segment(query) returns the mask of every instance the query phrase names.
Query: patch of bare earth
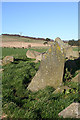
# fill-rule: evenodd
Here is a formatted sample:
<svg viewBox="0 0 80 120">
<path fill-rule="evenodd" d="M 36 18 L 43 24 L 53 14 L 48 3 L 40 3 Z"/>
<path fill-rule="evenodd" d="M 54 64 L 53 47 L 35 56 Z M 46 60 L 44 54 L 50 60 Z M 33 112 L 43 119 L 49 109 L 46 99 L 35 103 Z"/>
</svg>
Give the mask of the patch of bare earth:
<svg viewBox="0 0 80 120">
<path fill-rule="evenodd" d="M 25 47 L 23 48 L 28 48 L 29 45 L 31 45 L 31 47 L 43 47 L 48 46 L 50 45 L 45 45 L 41 43 L 33 43 L 21 42 L 3 42 L 1 46 L 2 47 L 13 47 L 20 48 Z"/>
</svg>

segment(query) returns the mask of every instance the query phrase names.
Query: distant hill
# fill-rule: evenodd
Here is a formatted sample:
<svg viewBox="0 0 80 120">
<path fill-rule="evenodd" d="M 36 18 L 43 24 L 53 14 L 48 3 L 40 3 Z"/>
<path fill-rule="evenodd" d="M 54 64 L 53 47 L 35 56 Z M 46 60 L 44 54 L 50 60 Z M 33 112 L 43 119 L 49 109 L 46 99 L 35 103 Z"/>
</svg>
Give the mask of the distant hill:
<svg viewBox="0 0 80 120">
<path fill-rule="evenodd" d="M 23 36 L 16 34 L 2 34 L 2 36 L 8 36 L 12 37 L 10 36 L 15 37 L 19 37 L 31 39 L 37 40 L 41 40 L 46 41 L 46 39 L 42 38 L 31 37 L 27 36 Z"/>
</svg>

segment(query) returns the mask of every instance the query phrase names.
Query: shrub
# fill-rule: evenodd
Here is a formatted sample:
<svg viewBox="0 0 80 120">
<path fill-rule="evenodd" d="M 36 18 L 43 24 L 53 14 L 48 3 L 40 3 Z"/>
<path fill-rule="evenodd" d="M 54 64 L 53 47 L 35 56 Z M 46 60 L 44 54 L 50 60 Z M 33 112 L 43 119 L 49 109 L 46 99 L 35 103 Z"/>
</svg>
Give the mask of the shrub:
<svg viewBox="0 0 80 120">
<path fill-rule="evenodd" d="M 66 71 L 64 77 L 64 82 L 67 81 L 71 81 L 72 77 L 71 73 L 69 72 L 67 68 L 66 67 Z"/>
<path fill-rule="evenodd" d="M 48 44 L 47 40 L 46 42 L 42 43 L 45 45 Z"/>
</svg>

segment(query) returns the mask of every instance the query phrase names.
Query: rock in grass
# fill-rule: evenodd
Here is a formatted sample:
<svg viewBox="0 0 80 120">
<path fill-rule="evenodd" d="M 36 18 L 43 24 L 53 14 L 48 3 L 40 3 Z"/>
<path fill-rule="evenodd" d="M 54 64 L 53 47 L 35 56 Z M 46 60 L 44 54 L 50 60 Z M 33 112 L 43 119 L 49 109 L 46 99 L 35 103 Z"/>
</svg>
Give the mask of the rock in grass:
<svg viewBox="0 0 80 120">
<path fill-rule="evenodd" d="M 79 82 L 80 84 L 80 73 L 78 74 L 73 78 L 72 77 L 72 82 Z"/>
<path fill-rule="evenodd" d="M 0 69 L 0 73 L 5 70 L 1 68 Z"/>
<path fill-rule="evenodd" d="M 62 118 L 80 118 L 80 103 L 73 103 L 71 104 L 57 115 L 62 116 L 64 117 Z"/>
<path fill-rule="evenodd" d="M 59 87 L 62 83 L 63 77 L 64 67 L 65 57 L 63 53 L 62 54 L 61 49 L 58 43 L 56 41 L 55 44 L 52 44 L 48 51 L 43 57 L 41 62 L 40 67 L 38 71 L 32 80 L 28 87 L 29 90 L 33 91 L 37 91 L 46 87 L 47 86 L 53 86 L 51 87 L 55 88 Z"/>
<path fill-rule="evenodd" d="M 79 56 L 79 51 L 73 51 L 73 57 L 78 58 Z"/>
<path fill-rule="evenodd" d="M 6 56 L 2 61 L 3 66 L 4 65 L 7 64 L 11 62 L 14 62 L 14 57 L 12 56 Z"/>
<path fill-rule="evenodd" d="M 2 60 L 0 60 L 0 65 L 2 65 Z"/>
<path fill-rule="evenodd" d="M 61 86 L 57 88 L 53 93 L 53 94 L 60 93 L 70 90 L 71 89 L 67 86 Z"/>
<path fill-rule="evenodd" d="M 31 50 L 28 50 L 26 54 L 27 57 L 30 58 L 38 60 L 36 61 L 40 60 L 40 62 L 42 58 L 42 54 L 39 52 Z"/>
<path fill-rule="evenodd" d="M 78 58 L 79 56 L 79 52 L 77 51 L 73 51 L 73 49 L 70 45 L 70 47 L 67 47 L 66 50 L 66 57 L 69 58 L 69 59 L 75 57 L 73 58 Z"/>
</svg>

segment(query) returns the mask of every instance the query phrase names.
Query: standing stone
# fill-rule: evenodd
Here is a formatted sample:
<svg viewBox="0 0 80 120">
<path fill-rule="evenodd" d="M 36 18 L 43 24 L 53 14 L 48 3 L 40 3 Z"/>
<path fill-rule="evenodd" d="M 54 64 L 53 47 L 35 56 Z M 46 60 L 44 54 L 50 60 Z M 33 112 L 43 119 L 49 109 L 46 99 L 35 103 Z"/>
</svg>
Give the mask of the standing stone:
<svg viewBox="0 0 80 120">
<path fill-rule="evenodd" d="M 62 51 L 63 49 L 64 48 L 68 45 L 66 44 L 58 37 L 54 40 L 59 44 L 59 45 Z"/>
<path fill-rule="evenodd" d="M 52 44 L 48 51 L 43 57 L 41 62 L 40 67 L 38 71 L 32 80 L 28 87 L 29 90 L 34 91 L 39 91 L 37 90 L 42 89 L 46 87 L 47 86 L 51 86 L 55 88 L 55 89 L 62 84 L 63 75 L 64 69 L 64 60 L 65 56 L 64 55 L 61 51 L 61 49 L 58 43 L 56 41 L 55 44 Z"/>
<path fill-rule="evenodd" d="M 65 52 L 66 58 L 68 58 L 69 59 L 75 57 L 73 58 L 78 58 L 79 56 L 79 52 L 77 51 L 73 51 L 73 50 L 72 46 L 68 45 L 68 43 L 64 43 L 58 36 L 55 40 L 59 45 L 61 49 L 62 52 Z"/>
</svg>

